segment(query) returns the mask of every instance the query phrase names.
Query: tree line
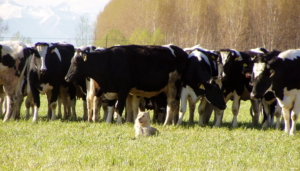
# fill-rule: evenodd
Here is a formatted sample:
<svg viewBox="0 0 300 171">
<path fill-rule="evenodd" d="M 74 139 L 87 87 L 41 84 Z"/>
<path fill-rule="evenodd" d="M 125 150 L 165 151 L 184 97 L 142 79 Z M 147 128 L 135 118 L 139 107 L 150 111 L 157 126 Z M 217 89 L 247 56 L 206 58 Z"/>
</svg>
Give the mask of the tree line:
<svg viewBox="0 0 300 171">
<path fill-rule="evenodd" d="M 240 50 L 245 50 L 256 47 L 264 47 L 269 50 L 275 49 L 279 50 L 283 50 L 291 48 L 298 48 L 299 41 L 300 37 L 298 31 L 300 27 L 300 15 L 298 14 L 300 7 L 298 0 L 199 0 L 115 0 L 111 0 L 110 2 L 98 16 L 95 24 L 94 33 L 94 44 L 97 46 L 107 47 L 119 44 L 154 44 L 158 45 L 171 43 L 183 47 L 190 47 L 199 44 L 204 48 L 213 49 L 230 48 Z"/>
</svg>

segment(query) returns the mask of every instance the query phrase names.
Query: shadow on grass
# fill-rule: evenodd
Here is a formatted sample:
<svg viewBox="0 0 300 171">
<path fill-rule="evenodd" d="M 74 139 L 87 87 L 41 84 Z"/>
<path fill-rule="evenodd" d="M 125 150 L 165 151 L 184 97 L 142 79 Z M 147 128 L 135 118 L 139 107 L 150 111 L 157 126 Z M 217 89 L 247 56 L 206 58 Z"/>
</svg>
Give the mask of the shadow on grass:
<svg viewBox="0 0 300 171">
<path fill-rule="evenodd" d="M 218 128 L 226 128 L 230 131 L 241 128 L 246 129 L 265 130 L 274 129 L 275 131 L 275 127 L 273 126 L 266 128 L 262 128 L 262 124 L 260 122 L 257 126 L 253 127 L 252 124 L 252 122 L 240 122 L 238 123 L 238 127 L 234 128 L 232 128 L 232 123 L 230 122 L 222 122 L 221 126 Z M 184 129 L 190 129 L 198 127 L 201 127 L 210 129 L 214 128 L 214 124 L 213 121 L 209 121 L 208 124 L 207 124 L 203 126 L 199 126 L 197 121 L 195 121 L 191 124 L 188 123 L 188 121 L 183 121 L 181 125 L 180 126 L 172 125 L 169 126 L 180 127 Z M 78 116 L 76 120 L 71 120 L 70 118 L 66 119 L 62 118 L 58 118 L 56 119 L 63 123 L 74 122 L 88 122 L 85 120 L 83 120 L 83 118 L 79 116 Z M 39 122 L 48 122 L 52 120 L 46 116 L 39 116 Z M 21 116 L 21 118 L 16 120 L 14 118 L 10 118 L 10 121 L 22 121 L 20 120 L 27 121 L 32 121 L 32 116 L 28 119 L 26 120 L 24 116 Z M 151 122 L 151 124 L 157 125 L 159 126 L 163 126 L 163 123 Z M 102 118 L 95 124 L 100 123 L 105 123 L 106 121 Z M 297 123 L 296 126 L 296 130 L 300 130 L 300 123 Z M 133 124 L 131 125 L 135 124 L 130 122 L 125 122 L 125 119 L 123 119 L 123 124 Z M 280 130 L 282 130 L 284 129 L 284 125 L 282 124 L 281 123 Z M 5 115 L 1 115 L 0 118 L 3 121 Z M 112 123 L 113 124 L 117 123 L 116 122 L 115 119 Z M 90 122 L 93 123 L 95 122 Z"/>
<path fill-rule="evenodd" d="M 256 126 L 253 127 L 252 124 L 252 122 L 242 122 L 238 123 L 238 127 L 234 128 L 232 127 L 232 123 L 230 122 L 222 122 L 221 126 L 218 128 L 226 128 L 230 131 L 241 128 L 246 129 L 264 130 L 268 130 L 271 129 L 275 130 L 275 126 L 276 125 L 272 126 L 266 128 L 263 128 L 261 123 L 260 123 Z M 210 129 L 215 128 L 214 125 L 213 121 L 211 121 L 207 124 L 203 126 L 199 126 L 198 123 L 199 122 L 194 122 L 191 124 L 188 123 L 188 121 L 184 121 L 183 120 L 182 125 L 178 126 L 181 127 L 185 129 L 195 128 L 195 127 L 212 128 Z M 296 126 L 296 130 L 300 130 L 300 123 L 297 123 Z M 281 124 L 280 126 L 280 130 L 284 131 L 284 124 Z"/>
</svg>

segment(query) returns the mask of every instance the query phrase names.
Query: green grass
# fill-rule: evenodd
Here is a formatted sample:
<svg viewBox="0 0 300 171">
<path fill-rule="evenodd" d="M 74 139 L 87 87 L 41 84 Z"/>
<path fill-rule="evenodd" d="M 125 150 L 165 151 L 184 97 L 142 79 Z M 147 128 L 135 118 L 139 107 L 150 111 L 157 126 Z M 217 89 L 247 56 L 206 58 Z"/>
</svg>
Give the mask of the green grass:
<svg viewBox="0 0 300 171">
<path fill-rule="evenodd" d="M 289 136 L 282 131 L 271 129 L 263 130 L 259 127 L 255 128 L 251 128 L 251 118 L 249 114 L 249 103 L 243 101 L 238 118 L 239 122 L 239 127 L 234 129 L 230 128 L 232 116 L 229 103 L 224 117 L 222 127 L 218 128 L 212 127 L 211 121 L 207 127 L 200 127 L 196 124 L 190 126 L 186 124 L 188 119 L 188 111 L 185 117 L 183 126 L 164 126 L 157 124 L 151 125 L 159 129 L 160 134 L 149 138 L 143 137 L 134 140 L 134 130 L 132 122 L 121 125 L 101 123 L 87 123 L 80 120 L 76 122 L 58 120 L 56 121 L 48 121 L 41 118 L 38 123 L 34 123 L 30 120 L 26 121 L 23 119 L 0 124 L 0 134 L 1 138 L 0 147 L 0 170 L 105 170 L 225 170 L 300 170 L 300 134 L 298 130 L 296 136 Z M 77 102 L 77 114 L 81 117 L 82 110 L 81 102 Z M 39 115 L 46 117 L 46 107 L 43 106 Z M 195 114 L 195 124 L 199 116 Z M 25 112 L 23 106 L 22 111 L 22 118 Z"/>
</svg>

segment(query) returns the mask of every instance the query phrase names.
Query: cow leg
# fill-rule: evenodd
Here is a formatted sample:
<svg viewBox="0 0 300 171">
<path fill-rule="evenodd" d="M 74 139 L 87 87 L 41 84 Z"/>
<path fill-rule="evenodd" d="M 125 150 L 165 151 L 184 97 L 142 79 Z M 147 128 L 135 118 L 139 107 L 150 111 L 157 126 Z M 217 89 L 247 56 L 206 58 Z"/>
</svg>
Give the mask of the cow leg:
<svg viewBox="0 0 300 171">
<path fill-rule="evenodd" d="M 3 122 L 4 122 L 8 121 L 11 117 L 13 112 L 14 102 L 13 96 L 11 95 L 7 95 L 6 98 L 7 103 L 7 107 L 5 108 L 7 108 L 7 112 L 4 118 Z"/>
<path fill-rule="evenodd" d="M 285 132 L 288 133 L 290 132 L 290 110 L 291 109 L 282 107 L 282 114 L 284 118 L 285 122 Z"/>
<path fill-rule="evenodd" d="M 82 117 L 84 121 L 87 120 L 88 115 L 87 117 L 88 114 L 87 103 L 86 99 L 84 99 L 82 100 L 83 104 L 83 111 L 84 109 L 83 113 L 83 117 Z"/>
<path fill-rule="evenodd" d="M 64 110 L 63 119 L 68 119 L 68 118 L 70 115 L 70 107 L 68 98 L 67 87 L 61 86 L 60 85 L 59 95 L 62 103 L 64 107 Z"/>
<path fill-rule="evenodd" d="M 54 87 L 51 92 L 52 93 L 51 95 L 51 99 L 49 104 L 52 112 L 51 118 L 52 122 L 54 120 L 56 120 L 56 111 L 55 111 L 56 109 L 58 96 L 59 92 L 59 87 L 61 86 L 52 86 Z"/>
<path fill-rule="evenodd" d="M 254 113 L 250 115 L 252 115 L 252 126 L 254 127 L 258 125 L 259 119 L 259 113 L 260 115 L 259 110 L 259 101 L 257 100 L 251 99 L 252 109 L 252 113 Z"/>
<path fill-rule="evenodd" d="M 114 107 L 116 102 L 116 100 L 108 100 L 108 114 L 106 119 L 106 123 L 111 123 L 112 121 L 114 111 Z"/>
<path fill-rule="evenodd" d="M 263 115 L 262 128 L 264 129 L 268 127 L 269 126 L 268 119 L 270 113 L 270 109 L 268 104 L 266 103 L 264 99 L 263 98 L 262 103 L 263 109 L 262 107 L 263 111 Z"/>
<path fill-rule="evenodd" d="M 139 103 L 139 107 L 141 111 L 145 111 L 146 102 L 144 98 L 145 97 L 139 97 L 140 101 Z"/>
<path fill-rule="evenodd" d="M 139 111 L 140 101 L 140 97 L 138 97 L 135 95 L 133 95 L 132 102 L 133 117 L 133 119 L 134 121 L 137 117 Z"/>
<path fill-rule="evenodd" d="M 238 123 L 237 118 L 239 110 L 240 104 L 240 96 L 235 92 L 234 91 L 232 106 L 232 111 L 233 115 L 232 126 L 234 128 L 238 126 Z"/>
<path fill-rule="evenodd" d="M 188 98 L 189 108 L 189 125 L 192 125 L 194 122 L 194 114 L 196 105 L 197 104 L 193 102 L 191 98 L 191 97 Z"/>
<path fill-rule="evenodd" d="M 76 107 L 76 98 L 72 98 L 74 99 L 70 98 L 70 105 L 69 103 L 71 110 L 71 119 L 72 121 L 76 121 L 77 120 Z"/>
<path fill-rule="evenodd" d="M 129 94 L 126 99 L 126 122 L 130 122 L 132 123 L 134 122 L 133 111 L 132 106 L 133 108 L 132 102 L 133 104 L 132 99 L 133 99 L 132 95 Z"/>
<path fill-rule="evenodd" d="M 129 91 L 130 90 L 126 91 L 126 88 L 125 90 L 120 92 L 119 94 L 118 92 L 118 101 L 116 109 L 117 118 L 117 122 L 115 123 L 119 124 L 122 124 L 122 113 L 124 109 L 126 103 L 126 99 L 129 92 Z"/>
<path fill-rule="evenodd" d="M 93 104 L 93 119 L 92 117 L 93 122 L 98 122 L 100 117 L 100 108 L 102 104 L 102 96 L 99 97 L 95 96 L 94 95 Z"/>
<path fill-rule="evenodd" d="M 182 88 L 181 95 L 181 108 L 179 112 L 179 118 L 177 124 L 177 125 L 181 125 L 183 120 L 184 115 L 186 111 L 187 106 L 187 102 L 189 94 L 188 93 L 186 88 Z M 168 108 L 170 107 L 167 107 L 167 114 L 168 112 Z M 191 113 L 190 115 L 190 120 L 191 118 Z M 191 112 L 191 107 L 190 110 Z M 190 102 L 189 104 L 191 104 Z"/>
<path fill-rule="evenodd" d="M 61 100 L 62 102 L 61 95 L 59 95 L 57 102 L 58 100 L 58 115 L 57 113 L 58 117 L 58 118 L 62 118 L 62 114 L 61 109 L 62 104 Z"/>
<path fill-rule="evenodd" d="M 205 111 L 205 109 L 207 102 L 205 98 L 202 98 L 202 99 L 198 107 L 199 118 L 198 125 L 200 126 L 204 126 L 204 121 L 202 120 L 204 120 L 203 116 L 205 115 L 203 115 Z"/>
<path fill-rule="evenodd" d="M 103 115 L 103 120 L 106 120 L 108 115 L 108 104 L 105 100 L 105 102 L 102 101 L 102 105 Z M 103 98 L 99 99 L 102 100 L 103 100 Z"/>
<path fill-rule="evenodd" d="M 203 115 L 203 124 L 206 125 L 208 124 L 212 114 L 214 110 L 215 107 L 216 109 L 216 107 L 209 103 L 206 103 L 205 108 Z M 215 124 L 216 120 L 216 114 L 214 115 L 214 119 L 213 123 Z"/>
<path fill-rule="evenodd" d="M 30 116 L 30 107 L 32 107 L 32 102 L 33 100 L 32 93 L 28 93 L 27 97 L 25 101 L 25 105 L 26 109 L 25 119 L 28 120 Z"/>
<path fill-rule="evenodd" d="M 51 119 L 52 115 L 52 111 L 50 106 L 50 102 L 52 94 L 51 90 L 50 92 L 49 90 L 46 94 L 48 107 L 47 115 L 48 119 Z"/>
<path fill-rule="evenodd" d="M 176 98 L 177 90 L 176 85 L 175 87 L 175 83 L 169 83 L 167 86 L 167 93 L 166 91 L 167 99 L 167 115 L 165 120 L 164 125 L 165 126 L 172 123 L 172 122 L 174 115 L 176 105 L 178 104 L 175 98 Z"/>
<path fill-rule="evenodd" d="M 15 101 L 13 110 L 14 118 L 15 120 L 20 119 L 20 111 L 23 100 L 23 94 L 22 96 L 21 92 L 17 92 L 16 94 L 17 94 L 15 97 Z"/>
<path fill-rule="evenodd" d="M 0 116 L 2 116 L 4 112 L 3 113 L 3 108 L 5 108 L 5 106 L 3 106 L 3 104 L 5 100 L 5 95 L 3 87 L 3 85 L 0 85 Z"/>
<path fill-rule="evenodd" d="M 293 109 L 291 113 L 292 124 L 291 127 L 289 134 L 291 135 L 295 135 L 296 133 L 296 122 L 298 118 L 298 113 Z"/>
<path fill-rule="evenodd" d="M 276 116 L 276 122 L 275 129 L 280 129 L 281 119 L 281 108 L 277 102 L 275 109 L 274 115 Z"/>
<path fill-rule="evenodd" d="M 94 95 L 90 92 L 88 92 L 88 95 L 86 97 L 87 105 L 87 109 L 88 113 L 87 120 L 88 122 L 92 122 L 93 108 L 93 99 Z"/>
<path fill-rule="evenodd" d="M 300 94 L 298 93 L 297 92 L 295 100 L 293 104 L 294 104 L 292 109 L 291 114 L 292 124 L 291 129 L 289 133 L 291 135 L 295 135 L 296 133 L 296 126 L 298 117 L 300 110 L 300 105 L 299 107 L 300 101 Z M 300 92 L 299 90 L 298 92 Z"/>
<path fill-rule="evenodd" d="M 220 124 L 221 126 L 223 116 L 224 110 L 221 110 L 217 108 L 215 108 L 215 119 L 216 117 L 214 126 L 216 127 L 220 127 Z"/>
<path fill-rule="evenodd" d="M 76 107 L 76 87 L 72 84 L 71 83 L 68 87 L 68 93 L 69 97 L 68 102 L 70 103 L 68 103 L 70 110 L 69 116 L 70 115 L 71 115 L 71 119 L 72 121 L 76 121 L 77 120 Z"/>
<path fill-rule="evenodd" d="M 40 96 L 38 90 L 35 88 L 31 88 L 32 92 L 33 99 L 34 103 L 34 111 L 33 118 L 33 122 L 37 122 L 38 120 L 38 113 L 40 105 Z"/>
</svg>

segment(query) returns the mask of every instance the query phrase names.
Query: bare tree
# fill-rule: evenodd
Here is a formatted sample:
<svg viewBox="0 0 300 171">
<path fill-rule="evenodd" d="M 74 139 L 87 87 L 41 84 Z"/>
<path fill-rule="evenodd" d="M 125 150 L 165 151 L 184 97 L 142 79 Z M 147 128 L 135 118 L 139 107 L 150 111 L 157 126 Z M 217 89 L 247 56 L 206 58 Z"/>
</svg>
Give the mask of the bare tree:
<svg viewBox="0 0 300 171">
<path fill-rule="evenodd" d="M 80 18 L 79 25 L 78 23 L 76 30 L 75 28 L 76 36 L 76 44 L 77 46 L 88 45 L 92 43 L 93 35 L 93 30 L 92 26 L 89 21 L 88 17 L 82 16 Z"/>
<path fill-rule="evenodd" d="M 4 23 L 2 18 L 0 16 L 0 40 L 3 40 L 3 37 L 1 37 L 3 33 L 4 34 L 7 33 L 9 29 L 8 24 L 6 24 Z"/>
<path fill-rule="evenodd" d="M 26 44 L 32 44 L 32 41 L 30 37 L 25 37 L 21 35 L 19 31 L 14 34 L 13 35 L 11 38 L 11 40 L 16 41 L 20 41 Z"/>
</svg>

